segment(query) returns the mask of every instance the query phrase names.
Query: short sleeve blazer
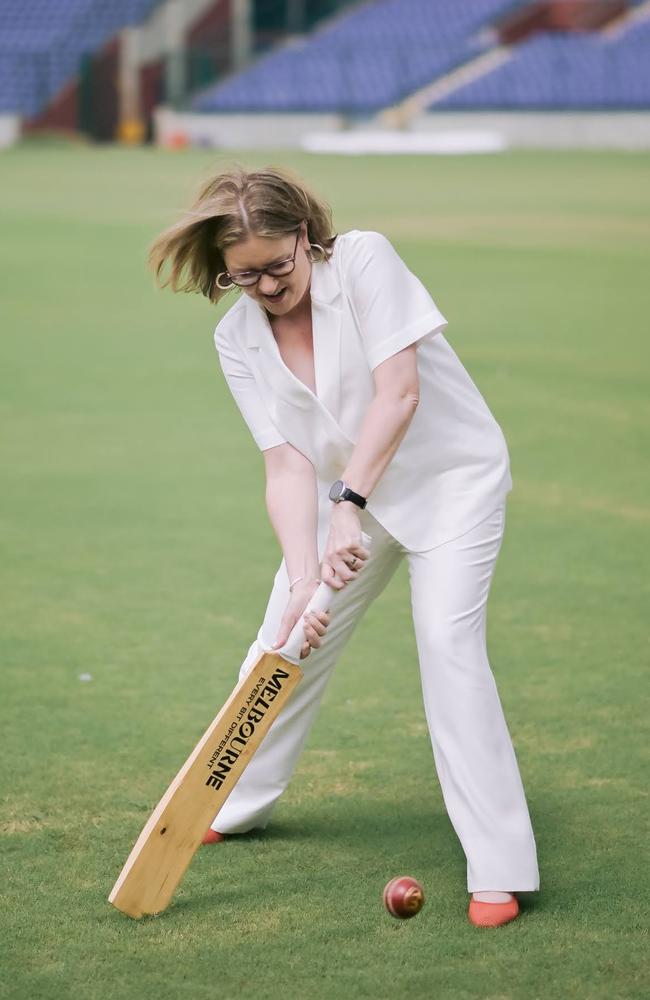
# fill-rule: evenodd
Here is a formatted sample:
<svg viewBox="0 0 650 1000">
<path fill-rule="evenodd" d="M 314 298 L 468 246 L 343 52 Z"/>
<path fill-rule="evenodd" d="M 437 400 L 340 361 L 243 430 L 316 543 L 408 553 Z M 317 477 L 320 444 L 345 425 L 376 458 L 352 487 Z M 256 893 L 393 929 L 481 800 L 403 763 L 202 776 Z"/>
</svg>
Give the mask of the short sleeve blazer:
<svg viewBox="0 0 650 1000">
<path fill-rule="evenodd" d="M 322 513 L 332 506 L 326 495 L 333 480 L 340 477 L 354 448 L 366 412 L 375 392 L 372 372 L 381 362 L 415 342 L 420 392 L 419 404 L 397 451 L 368 499 L 367 510 L 410 551 L 425 551 L 461 535 L 489 515 L 512 488 L 507 446 L 502 432 L 483 397 L 441 331 L 448 325 L 419 278 L 412 273 L 385 236 L 375 231 L 352 230 L 337 237 L 331 259 L 313 264 L 310 287 L 316 394 L 293 374 L 283 361 L 264 308 L 243 293 L 216 326 L 214 338 L 225 379 L 257 445 L 262 450 L 288 442 L 306 456 L 316 469 Z"/>
</svg>

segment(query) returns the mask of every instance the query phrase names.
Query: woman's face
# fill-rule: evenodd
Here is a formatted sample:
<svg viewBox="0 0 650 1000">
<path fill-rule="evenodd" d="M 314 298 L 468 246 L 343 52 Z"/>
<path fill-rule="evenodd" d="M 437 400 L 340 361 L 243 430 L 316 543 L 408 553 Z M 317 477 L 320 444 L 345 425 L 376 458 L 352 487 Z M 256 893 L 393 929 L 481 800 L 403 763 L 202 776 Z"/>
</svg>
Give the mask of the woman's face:
<svg viewBox="0 0 650 1000">
<path fill-rule="evenodd" d="M 256 284 L 242 287 L 242 291 L 255 300 L 274 316 L 286 316 L 301 302 L 309 290 L 311 275 L 311 262 L 309 258 L 309 242 L 306 223 L 302 221 L 299 234 L 295 232 L 272 238 L 251 235 L 231 246 L 223 253 L 226 267 L 230 274 L 252 270 L 257 270 L 290 257 L 295 253 L 295 266 L 292 272 L 283 276 L 261 275 Z"/>
</svg>

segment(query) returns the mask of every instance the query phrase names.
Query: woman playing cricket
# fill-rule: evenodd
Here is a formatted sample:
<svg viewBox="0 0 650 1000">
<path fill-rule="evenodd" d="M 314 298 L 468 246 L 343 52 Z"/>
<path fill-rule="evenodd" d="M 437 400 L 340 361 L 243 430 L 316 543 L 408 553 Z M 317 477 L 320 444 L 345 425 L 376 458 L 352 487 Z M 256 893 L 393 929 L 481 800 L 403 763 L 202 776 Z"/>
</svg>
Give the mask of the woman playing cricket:
<svg viewBox="0 0 650 1000">
<path fill-rule="evenodd" d="M 304 678 L 213 823 L 203 842 L 265 826 L 295 767 L 332 670 L 368 606 L 380 594 L 403 559 L 407 559 L 413 619 L 427 723 L 445 806 L 466 855 L 470 921 L 479 926 L 497 926 L 518 916 L 517 892 L 539 889 L 535 842 L 519 770 L 486 651 L 486 603 L 504 531 L 506 499 L 512 487 L 507 446 L 501 428 L 443 333 L 447 324 L 428 292 L 380 232 L 356 230 L 333 235 L 330 209 L 301 179 L 285 169 L 235 170 L 220 172 L 204 184 L 189 212 L 151 245 L 151 262 L 160 280 L 176 291 L 199 291 L 214 303 L 234 291 L 241 292 L 217 325 L 214 338 L 225 380 L 265 462 L 267 512 L 283 552 L 261 627 L 240 669 L 244 675 L 264 650 L 282 647 L 322 579 L 338 592 L 336 613 L 315 612 L 305 617 L 302 658 L 311 657 Z M 160 276 L 167 261 L 171 270 L 164 282 Z M 362 530 L 373 540 L 366 549 Z"/>
</svg>

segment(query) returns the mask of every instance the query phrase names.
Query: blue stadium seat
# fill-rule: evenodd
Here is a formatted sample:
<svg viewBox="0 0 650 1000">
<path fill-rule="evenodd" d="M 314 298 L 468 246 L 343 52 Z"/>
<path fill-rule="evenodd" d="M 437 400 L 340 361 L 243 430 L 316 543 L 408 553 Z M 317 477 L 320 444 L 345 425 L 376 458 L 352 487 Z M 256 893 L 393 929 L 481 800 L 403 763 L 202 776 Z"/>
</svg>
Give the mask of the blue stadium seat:
<svg viewBox="0 0 650 1000">
<path fill-rule="evenodd" d="M 0 0 L 0 112 L 9 112 L 28 117 L 38 114 L 79 70 L 82 54 L 95 52 L 123 27 L 141 22 L 161 0 Z"/>
<path fill-rule="evenodd" d="M 288 44 L 264 57 L 246 70 L 196 95 L 191 107 L 198 111 L 330 111 L 354 114 L 372 113 L 399 99 L 482 50 L 487 42 L 476 37 L 479 30 L 497 16 L 517 5 L 511 0 L 376 0 L 337 18 L 310 36 Z"/>
<path fill-rule="evenodd" d="M 610 38 L 603 34 L 546 34 L 535 37 L 517 47 L 513 58 L 483 77 L 455 91 L 433 105 L 431 109 L 590 109 L 641 109 L 650 107 L 650 19 L 629 28 L 624 34 Z"/>
</svg>

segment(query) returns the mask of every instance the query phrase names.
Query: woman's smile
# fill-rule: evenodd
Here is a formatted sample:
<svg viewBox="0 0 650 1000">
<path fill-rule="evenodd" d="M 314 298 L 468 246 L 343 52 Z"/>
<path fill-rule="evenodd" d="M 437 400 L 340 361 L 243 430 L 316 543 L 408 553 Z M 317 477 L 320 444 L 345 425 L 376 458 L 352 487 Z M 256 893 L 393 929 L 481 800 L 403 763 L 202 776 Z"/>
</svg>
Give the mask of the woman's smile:
<svg viewBox="0 0 650 1000">
<path fill-rule="evenodd" d="M 285 287 L 276 293 L 272 295 L 267 294 L 263 294 L 263 297 L 270 302 L 276 303 L 282 301 L 285 293 L 287 289 Z"/>
</svg>

